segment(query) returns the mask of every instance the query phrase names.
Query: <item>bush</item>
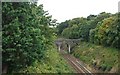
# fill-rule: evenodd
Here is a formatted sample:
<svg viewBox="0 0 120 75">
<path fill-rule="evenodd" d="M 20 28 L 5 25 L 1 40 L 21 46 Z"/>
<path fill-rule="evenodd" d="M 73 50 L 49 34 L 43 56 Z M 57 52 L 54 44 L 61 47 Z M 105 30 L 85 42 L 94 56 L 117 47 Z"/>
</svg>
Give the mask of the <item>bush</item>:
<svg viewBox="0 0 120 75">
<path fill-rule="evenodd" d="M 106 71 L 109 71 L 113 68 L 111 66 L 107 66 Z"/>
<path fill-rule="evenodd" d="M 101 65 L 101 70 L 104 71 L 106 70 L 107 66 L 104 64 Z"/>
</svg>

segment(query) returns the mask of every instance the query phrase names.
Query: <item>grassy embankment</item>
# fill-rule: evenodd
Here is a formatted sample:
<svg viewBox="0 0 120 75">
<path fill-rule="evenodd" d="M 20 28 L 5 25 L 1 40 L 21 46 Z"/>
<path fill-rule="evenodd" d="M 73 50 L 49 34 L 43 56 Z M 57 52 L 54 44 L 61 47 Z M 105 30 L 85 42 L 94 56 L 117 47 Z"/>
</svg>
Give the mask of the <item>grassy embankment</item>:
<svg viewBox="0 0 120 75">
<path fill-rule="evenodd" d="M 51 50 L 47 50 L 47 53 L 46 51 L 45 56 L 43 60 L 41 60 L 41 62 L 36 61 L 33 65 L 19 71 L 19 72 L 26 73 L 26 72 L 31 73 L 59 73 L 57 74 L 66 73 L 73 73 L 74 72 L 73 68 L 69 66 L 67 62 L 60 56 L 56 49 L 51 47 Z"/>
<path fill-rule="evenodd" d="M 72 53 L 72 55 L 73 55 L 81 60 L 88 65 L 94 69 L 92 70 L 97 70 L 97 72 L 116 72 L 118 68 L 118 50 L 113 48 L 105 47 L 101 46 L 88 43 L 84 42 L 82 42 L 77 46 L 75 47 Z"/>
</svg>

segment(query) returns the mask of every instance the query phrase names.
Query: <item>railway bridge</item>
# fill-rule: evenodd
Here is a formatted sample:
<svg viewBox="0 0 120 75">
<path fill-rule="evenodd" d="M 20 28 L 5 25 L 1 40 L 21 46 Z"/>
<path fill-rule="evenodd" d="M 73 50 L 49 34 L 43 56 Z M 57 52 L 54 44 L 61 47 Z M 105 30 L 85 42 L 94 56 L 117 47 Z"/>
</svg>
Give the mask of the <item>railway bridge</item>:
<svg viewBox="0 0 120 75">
<path fill-rule="evenodd" d="M 60 38 L 56 40 L 55 43 L 59 51 L 62 50 L 68 50 L 69 54 L 70 53 L 72 48 L 77 45 L 78 45 L 78 43 L 83 39 L 68 39 Z"/>
</svg>

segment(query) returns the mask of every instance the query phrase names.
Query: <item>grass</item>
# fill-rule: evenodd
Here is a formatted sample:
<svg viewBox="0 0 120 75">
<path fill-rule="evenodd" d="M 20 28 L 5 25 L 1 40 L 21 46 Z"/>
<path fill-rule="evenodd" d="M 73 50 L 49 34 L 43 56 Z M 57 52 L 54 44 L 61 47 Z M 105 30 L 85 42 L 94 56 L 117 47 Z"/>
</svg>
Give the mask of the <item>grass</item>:
<svg viewBox="0 0 120 75">
<path fill-rule="evenodd" d="M 92 44 L 90 43 L 85 42 L 81 42 L 78 46 L 74 48 L 72 53 L 73 55 L 81 60 L 87 64 L 95 68 L 95 67 L 99 68 L 97 69 L 103 72 L 108 72 L 114 68 L 117 70 L 117 67 L 116 67 L 118 64 L 118 50 L 114 48 L 106 47 L 101 46 Z"/>
<path fill-rule="evenodd" d="M 19 71 L 21 73 L 27 73 L 25 72 L 30 73 L 56 73 L 60 75 L 60 74 L 65 73 L 73 73 L 74 69 L 73 71 L 72 67 L 69 67 L 69 66 L 65 60 L 60 56 L 56 49 L 52 48 L 49 50 L 47 50 L 46 54 L 45 52 L 45 56 L 43 60 L 41 60 L 41 62 L 36 61 L 33 65 Z"/>
</svg>

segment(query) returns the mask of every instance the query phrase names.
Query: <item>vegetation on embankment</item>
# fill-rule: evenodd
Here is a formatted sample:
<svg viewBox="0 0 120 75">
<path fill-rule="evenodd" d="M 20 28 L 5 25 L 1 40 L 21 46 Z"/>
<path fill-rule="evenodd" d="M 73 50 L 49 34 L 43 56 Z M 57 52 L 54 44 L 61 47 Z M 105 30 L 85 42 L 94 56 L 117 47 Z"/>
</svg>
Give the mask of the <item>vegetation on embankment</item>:
<svg viewBox="0 0 120 75">
<path fill-rule="evenodd" d="M 44 59 L 39 62 L 39 61 L 34 62 L 34 64 L 24 69 L 22 69 L 19 71 L 17 72 L 27 73 L 25 72 L 32 73 L 57 73 L 55 74 L 59 73 L 57 74 L 66 73 L 73 73 L 74 72 L 72 68 L 73 67 L 71 67 L 67 64 L 66 60 L 63 59 L 59 54 L 55 48 L 51 48 L 51 50 L 49 50 L 45 53 L 45 57 L 43 58 Z"/>
<path fill-rule="evenodd" d="M 96 15 L 90 15 L 85 18 L 86 17 L 79 17 L 68 20 L 65 21 L 60 23 L 57 27 L 58 31 L 57 33 L 58 35 L 68 39 L 80 39 L 85 42 L 83 42 L 73 50 L 74 52 L 72 54 L 84 61 L 87 64 L 91 66 L 92 66 L 98 70 L 102 72 L 115 72 L 115 70 L 119 69 L 117 68 L 118 62 L 118 52 L 116 51 L 120 51 L 120 13 L 115 13 L 115 14 L 103 12 Z M 86 42 L 88 43 L 85 43 Z"/>
<path fill-rule="evenodd" d="M 2 5 L 2 64 L 3 72 L 6 73 L 29 73 L 71 73 L 72 71 L 68 66 L 64 59 L 60 57 L 55 46 L 53 46 L 55 38 L 56 38 L 55 29 L 54 27 L 51 28 L 50 26 L 54 26 L 54 24 L 52 21 L 51 16 L 49 16 L 49 13 L 43 10 L 43 5 L 37 5 L 36 2 L 22 2 L 24 3 L 16 2 L 3 2 Z"/>
<path fill-rule="evenodd" d="M 101 45 L 96 45 L 86 42 L 80 42 L 80 44 L 73 49 L 72 55 L 73 55 L 81 60 L 88 65 L 94 69 L 96 69 L 96 72 L 98 69 L 98 72 L 116 72 L 118 69 L 118 62 L 119 64 L 118 59 L 118 50 L 113 48 L 100 46 Z"/>
</svg>

